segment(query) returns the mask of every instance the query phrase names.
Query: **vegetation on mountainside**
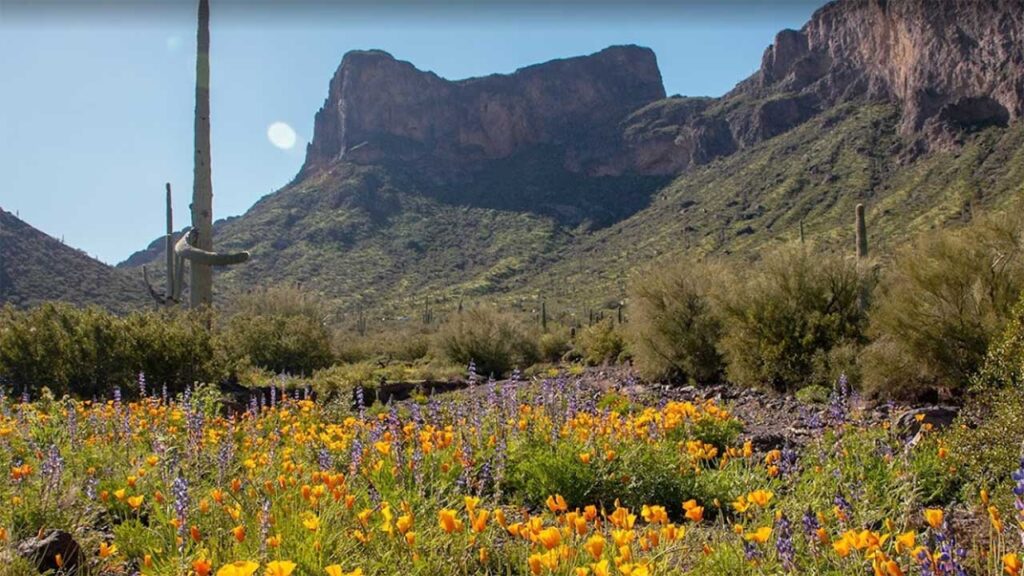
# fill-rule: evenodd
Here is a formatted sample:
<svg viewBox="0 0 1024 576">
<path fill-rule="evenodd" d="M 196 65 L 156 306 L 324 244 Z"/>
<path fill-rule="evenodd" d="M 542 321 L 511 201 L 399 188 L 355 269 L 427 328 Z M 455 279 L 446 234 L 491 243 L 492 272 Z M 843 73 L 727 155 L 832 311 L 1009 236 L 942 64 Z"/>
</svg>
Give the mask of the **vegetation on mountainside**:
<svg viewBox="0 0 1024 576">
<path fill-rule="evenodd" d="M 254 285 L 298 282 L 324 294 L 329 307 L 351 315 L 361 309 L 392 316 L 410 315 L 427 301 L 450 310 L 460 298 L 484 298 L 510 305 L 530 303 L 540 298 L 581 315 L 607 298 L 623 299 L 631 275 L 646 263 L 716 255 L 739 261 L 755 260 L 767 248 L 797 239 L 802 221 L 808 241 L 845 252 L 852 246 L 851 214 L 856 203 L 865 203 L 873 253 L 885 259 L 901 244 L 927 229 L 961 226 L 983 211 L 1004 207 L 1024 183 L 1024 125 L 987 129 L 969 137 L 959 152 L 934 151 L 921 156 L 897 134 L 898 110 L 883 104 L 849 104 L 832 109 L 783 134 L 684 173 L 651 197 L 651 181 L 588 182 L 551 179 L 552 167 L 515 173 L 512 160 L 503 175 L 435 189 L 423 182 L 431 180 L 428 168 L 341 164 L 262 199 L 245 215 L 218 227 L 218 244 L 228 249 L 252 249 L 253 261 L 243 269 L 224 271 L 219 278 L 226 290 L 236 292 Z M 552 209 L 561 194 L 582 203 L 589 189 L 595 212 Z M 621 206 L 624 212 L 599 216 L 599 204 Z"/>
<path fill-rule="evenodd" d="M 123 312 L 144 307 L 150 301 L 141 277 L 141 272 L 117 270 L 64 243 L 37 230 L 8 212 L 0 208 L 0 305 L 11 304 L 20 307 L 28 307 L 47 301 L 55 300 L 98 305 L 108 310 Z"/>
</svg>

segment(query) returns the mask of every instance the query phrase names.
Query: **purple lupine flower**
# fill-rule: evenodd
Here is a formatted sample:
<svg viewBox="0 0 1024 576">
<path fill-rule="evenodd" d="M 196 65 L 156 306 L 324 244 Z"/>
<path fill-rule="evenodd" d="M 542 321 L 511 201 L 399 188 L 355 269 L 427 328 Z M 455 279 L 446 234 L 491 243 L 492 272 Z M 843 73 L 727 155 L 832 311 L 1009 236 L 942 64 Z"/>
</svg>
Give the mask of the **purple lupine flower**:
<svg viewBox="0 0 1024 576">
<path fill-rule="evenodd" d="M 358 472 L 363 456 L 363 443 L 357 438 L 353 438 L 350 452 L 349 475 L 353 476 Z"/>
<path fill-rule="evenodd" d="M 69 440 L 69 444 L 72 448 L 76 448 L 78 445 L 78 413 L 74 402 L 69 400 L 66 405 L 67 417 L 67 421 L 66 426 Z"/>
<path fill-rule="evenodd" d="M 355 399 L 356 407 L 358 411 L 360 421 L 365 420 L 365 411 L 364 392 L 363 388 L 361 384 L 358 384 L 355 390 Z"/>
<path fill-rule="evenodd" d="M 434 389 L 431 389 L 430 398 L 428 404 L 428 414 L 429 422 L 433 424 L 437 424 L 440 422 L 441 412 L 441 403 L 434 393 Z"/>
<path fill-rule="evenodd" d="M 262 499 L 259 520 L 259 531 L 260 551 L 261 557 L 266 555 L 266 542 L 269 536 L 270 528 L 270 521 L 271 501 L 265 497 Z"/>
<path fill-rule="evenodd" d="M 834 504 L 839 510 L 843 512 L 844 516 L 848 518 L 852 515 L 853 509 L 849 501 L 845 498 L 841 492 L 837 492 L 836 496 L 834 498 Z"/>
<path fill-rule="evenodd" d="M 375 507 L 379 505 L 381 501 L 381 497 L 379 492 L 374 485 L 370 482 L 368 483 L 367 492 L 369 498 L 371 502 Z"/>
<path fill-rule="evenodd" d="M 796 450 L 789 447 L 782 448 L 780 459 L 778 463 L 778 468 L 782 477 L 788 477 L 796 473 L 799 469 L 799 456 Z"/>
<path fill-rule="evenodd" d="M 25 387 L 21 396 L 21 404 L 25 405 L 29 404 L 31 400 L 29 392 L 27 388 L 28 387 Z"/>
<path fill-rule="evenodd" d="M 122 395 L 121 390 L 119 386 L 115 386 L 113 389 L 113 397 L 114 407 L 117 412 L 120 412 L 122 404 Z"/>
<path fill-rule="evenodd" d="M 756 544 L 750 541 L 743 541 L 744 553 L 745 559 L 749 562 L 754 562 L 758 560 L 762 555 L 761 551 Z"/>
<path fill-rule="evenodd" d="M 193 409 L 190 405 L 186 407 L 186 423 L 188 440 L 189 452 L 194 455 L 198 453 L 198 448 L 203 436 L 203 429 L 205 418 L 202 412 Z"/>
<path fill-rule="evenodd" d="M 1015 471 L 1011 473 L 1011 477 L 1014 482 L 1013 490 L 1014 498 L 1014 506 L 1018 516 L 1018 524 L 1023 528 L 1019 528 L 1019 532 L 1022 544 L 1024 546 L 1024 455 L 1022 455 L 1019 464 L 1019 468 Z"/>
<path fill-rule="evenodd" d="M 277 401 L 277 389 L 275 384 L 271 382 L 270 389 L 270 408 L 273 409 L 276 407 Z"/>
<path fill-rule="evenodd" d="M 92 476 L 86 480 L 85 487 L 85 493 L 86 497 L 90 500 L 95 500 L 97 495 L 97 487 L 99 482 L 97 478 Z"/>
<path fill-rule="evenodd" d="M 918 562 L 921 576 L 938 576 L 936 571 L 930 555 L 926 548 L 922 547 L 918 552 L 916 557 Z"/>
<path fill-rule="evenodd" d="M 795 548 L 792 536 L 792 530 L 790 521 L 783 512 L 776 521 L 777 535 L 775 546 L 777 554 L 784 569 L 789 572 L 793 572 L 795 565 Z"/>
<path fill-rule="evenodd" d="M 325 446 L 321 446 L 318 451 L 317 455 L 318 465 L 321 471 L 325 471 L 333 469 L 333 460 L 330 453 Z"/>
<path fill-rule="evenodd" d="M 234 457 L 235 447 L 233 439 L 233 431 L 230 427 L 222 438 L 218 451 L 218 480 L 222 484 Z"/>
<path fill-rule="evenodd" d="M 829 415 L 830 423 L 836 426 L 840 426 L 845 423 L 848 417 L 849 407 L 849 389 L 848 380 L 844 372 L 839 378 L 834 389 L 830 395 L 828 411 Z"/>
<path fill-rule="evenodd" d="M 41 473 L 45 483 L 45 490 L 48 492 L 53 492 L 59 487 L 64 467 L 64 461 L 55 443 L 49 447 L 46 457 L 41 465 Z"/>
<path fill-rule="evenodd" d="M 165 382 L 163 385 L 162 383 L 161 394 L 161 399 L 163 404 L 167 404 L 168 402 L 168 390 L 167 385 Z"/>
<path fill-rule="evenodd" d="M 137 380 L 137 384 L 139 389 L 140 397 L 144 399 L 147 397 L 147 389 L 145 376 L 144 372 L 139 371 Z"/>
<path fill-rule="evenodd" d="M 778 555 L 778 559 L 782 566 L 786 572 L 793 572 L 797 555 L 797 549 L 793 542 L 793 527 L 790 523 L 790 519 L 785 518 L 785 513 L 781 513 L 775 523 L 776 532 L 775 543 L 775 551 Z"/>
<path fill-rule="evenodd" d="M 469 386 L 471 387 L 475 386 L 478 382 L 478 377 L 476 365 L 474 360 L 470 359 L 468 367 L 468 378 L 467 378 Z"/>
<path fill-rule="evenodd" d="M 179 535 L 184 539 L 188 529 L 187 522 L 187 518 L 189 507 L 189 488 L 187 480 L 179 474 L 174 481 L 172 485 L 172 493 L 174 500 L 174 506 L 176 517 L 179 523 L 178 530 Z"/>
<path fill-rule="evenodd" d="M 254 418 L 258 415 L 259 411 L 259 407 L 257 399 L 255 395 L 250 395 L 249 407 L 248 410 L 250 415 Z"/>
<path fill-rule="evenodd" d="M 802 516 L 802 527 L 805 537 L 810 541 L 817 541 L 817 531 L 821 527 L 816 515 L 810 507 Z"/>
</svg>

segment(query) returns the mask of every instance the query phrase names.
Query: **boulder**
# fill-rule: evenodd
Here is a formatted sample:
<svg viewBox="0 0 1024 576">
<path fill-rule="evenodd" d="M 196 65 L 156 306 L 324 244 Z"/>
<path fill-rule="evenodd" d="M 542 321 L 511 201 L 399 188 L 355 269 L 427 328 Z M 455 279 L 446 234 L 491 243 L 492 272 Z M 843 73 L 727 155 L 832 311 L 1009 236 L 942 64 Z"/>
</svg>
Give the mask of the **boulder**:
<svg viewBox="0 0 1024 576">
<path fill-rule="evenodd" d="M 42 535 L 23 540 L 17 545 L 18 554 L 33 563 L 39 572 L 56 571 L 58 568 L 57 555 L 62 556 L 62 571 L 66 574 L 75 574 L 79 567 L 84 566 L 84 555 L 79 545 L 71 534 L 62 530 L 47 530 Z"/>
</svg>

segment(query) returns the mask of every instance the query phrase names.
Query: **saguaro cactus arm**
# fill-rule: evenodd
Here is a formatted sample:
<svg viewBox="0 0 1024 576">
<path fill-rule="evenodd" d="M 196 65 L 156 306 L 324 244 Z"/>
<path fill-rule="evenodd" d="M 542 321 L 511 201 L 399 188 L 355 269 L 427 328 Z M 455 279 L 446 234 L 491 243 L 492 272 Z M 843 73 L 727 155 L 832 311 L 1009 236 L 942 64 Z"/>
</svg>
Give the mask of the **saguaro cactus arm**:
<svg viewBox="0 0 1024 576">
<path fill-rule="evenodd" d="M 249 259 L 250 253 L 246 251 L 231 253 L 221 253 L 204 250 L 193 245 L 198 233 L 193 227 L 181 237 L 175 245 L 175 254 L 181 258 L 189 261 L 193 267 L 197 265 L 212 266 L 223 266 L 243 263 Z"/>
</svg>

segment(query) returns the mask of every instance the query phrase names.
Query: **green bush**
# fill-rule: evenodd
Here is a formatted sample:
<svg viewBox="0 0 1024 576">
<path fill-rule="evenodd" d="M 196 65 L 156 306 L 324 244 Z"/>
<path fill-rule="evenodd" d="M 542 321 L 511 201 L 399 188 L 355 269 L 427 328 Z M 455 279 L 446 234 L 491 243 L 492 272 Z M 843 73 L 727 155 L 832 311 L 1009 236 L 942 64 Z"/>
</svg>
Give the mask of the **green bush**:
<svg viewBox="0 0 1024 576">
<path fill-rule="evenodd" d="M 572 349 L 567 330 L 553 330 L 553 331 L 542 334 L 538 341 L 538 352 L 540 360 L 547 362 L 557 362 L 561 360 L 566 353 Z"/>
<path fill-rule="evenodd" d="M 983 390 L 990 390 L 1014 387 L 1019 388 L 1024 387 L 1024 294 L 1013 310 L 1009 321 L 1003 334 L 999 341 L 991 345 L 987 353 L 986 360 L 983 367 L 974 379 L 974 387 Z"/>
<path fill-rule="evenodd" d="M 1022 449 L 1021 440 L 1024 436 L 1024 388 L 1009 388 L 1000 390 L 988 390 L 975 394 L 962 412 L 958 421 L 946 434 L 946 443 L 949 447 L 951 463 L 957 470 L 971 498 L 975 498 L 980 488 L 992 489 L 999 486 L 1010 487 L 1010 475 L 1019 465 Z"/>
<path fill-rule="evenodd" d="M 632 283 L 630 295 L 631 317 L 627 332 L 629 346 L 640 374 L 648 379 L 682 382 L 712 382 L 720 379 L 724 368 L 723 358 L 717 348 L 722 331 L 721 321 L 713 309 L 708 297 L 713 269 L 705 265 L 685 263 L 671 267 L 653 270 Z"/>
<path fill-rule="evenodd" d="M 208 329 L 209 314 L 167 310 L 133 314 L 126 317 L 119 317 L 98 308 L 76 308 L 67 304 L 47 303 L 21 312 L 9 306 L 0 311 L 0 373 L 18 389 L 35 393 L 45 386 L 58 395 L 71 394 L 86 398 L 109 394 L 114 386 L 122 386 L 125 394 L 132 394 L 139 373 L 144 373 L 151 391 L 165 384 L 173 393 L 196 381 L 216 381 L 224 376 L 224 358 L 218 354 L 213 338 Z"/>
<path fill-rule="evenodd" d="M 515 367 L 526 367 L 537 361 L 539 357 L 537 346 L 524 327 L 512 316 L 489 307 L 476 307 L 456 315 L 443 326 L 438 335 L 438 345 L 449 360 L 464 365 L 474 360 L 479 375 L 500 377 Z"/>
<path fill-rule="evenodd" d="M 598 365 L 611 362 L 615 362 L 624 351 L 624 342 L 622 336 L 615 326 L 613 320 L 607 319 L 598 322 L 582 330 L 578 338 L 578 343 L 581 349 L 583 359 L 587 364 Z"/>
<path fill-rule="evenodd" d="M 934 233 L 901 250 L 891 270 L 886 273 L 876 296 L 877 306 L 871 313 L 870 334 L 874 341 L 864 352 L 862 362 L 865 389 L 874 395 L 907 396 L 938 389 L 960 390 L 981 365 L 990 342 L 1001 332 L 1024 286 L 1024 236 L 1018 215 L 1000 214 L 980 221 L 961 231 Z"/>
<path fill-rule="evenodd" d="M 674 512 L 678 504 L 695 496 L 695 475 L 683 466 L 680 451 L 669 445 L 640 443 L 624 448 L 611 462 L 598 458 L 586 465 L 578 457 L 585 449 L 581 446 L 528 442 L 510 449 L 506 485 L 512 501 L 525 503 L 538 508 L 543 507 L 548 495 L 561 494 L 572 508 L 593 504 L 611 511 L 618 500 L 621 505 L 637 510 L 646 504 L 663 504 Z"/>
<path fill-rule="evenodd" d="M 727 359 L 727 375 L 731 381 L 748 386 L 768 386 L 780 391 L 792 391 L 821 379 L 833 370 L 829 364 L 832 351 L 842 346 L 858 345 L 863 342 L 865 319 L 862 298 L 870 278 L 860 272 L 855 260 L 837 255 L 814 253 L 800 248 L 782 249 L 766 257 L 759 265 L 740 275 L 733 284 L 734 288 L 722 295 L 720 302 L 726 324 L 721 346 Z"/>
<path fill-rule="evenodd" d="M 327 316 L 316 297 L 293 287 L 276 287 L 256 291 L 240 297 L 233 307 L 233 312 L 227 323 L 223 336 L 225 346 L 232 358 L 247 358 L 253 365 L 278 373 L 301 374 L 312 374 L 316 370 L 332 364 L 331 334 L 324 323 Z"/>
</svg>

